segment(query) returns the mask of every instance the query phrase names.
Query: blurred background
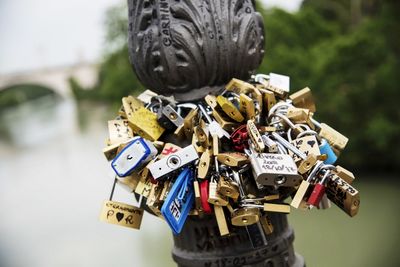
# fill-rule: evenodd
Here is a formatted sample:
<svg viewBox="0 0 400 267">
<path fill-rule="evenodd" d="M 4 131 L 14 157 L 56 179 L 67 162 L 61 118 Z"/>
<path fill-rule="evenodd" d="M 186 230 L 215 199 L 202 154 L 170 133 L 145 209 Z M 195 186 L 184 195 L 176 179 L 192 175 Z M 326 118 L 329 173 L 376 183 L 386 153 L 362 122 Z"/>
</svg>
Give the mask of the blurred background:
<svg viewBox="0 0 400 267">
<path fill-rule="evenodd" d="M 29 266 L 33 267 L 78 266 L 175 266 L 170 256 L 172 242 L 171 233 L 166 224 L 159 219 L 145 215 L 140 232 L 99 222 L 98 218 L 102 203 L 109 196 L 113 180 L 109 166 L 101 152 L 107 135 L 107 120 L 115 116 L 123 96 L 140 93 L 144 89 L 136 79 L 128 62 L 127 45 L 127 9 L 125 1 L 113 0 L 60 1 L 42 0 L 0 0 L 0 267 Z M 258 2 L 258 9 L 264 17 L 266 28 L 266 54 L 259 73 L 282 73 L 290 76 L 292 92 L 308 85 L 313 91 L 317 104 L 316 118 L 327 123 L 349 137 L 350 141 L 338 163 L 353 171 L 357 178 L 354 184 L 361 193 L 361 206 L 359 214 L 351 219 L 334 205 L 330 210 L 305 212 L 294 211 L 288 217 L 296 232 L 295 249 L 306 258 L 307 266 L 400 266 L 400 261 L 397 246 L 400 239 L 398 198 L 400 194 L 398 168 L 400 164 L 400 110 L 398 105 L 400 77 L 400 2 L 393 0 L 266 0 Z M 134 204 L 132 196 L 118 187 L 113 199 Z"/>
</svg>

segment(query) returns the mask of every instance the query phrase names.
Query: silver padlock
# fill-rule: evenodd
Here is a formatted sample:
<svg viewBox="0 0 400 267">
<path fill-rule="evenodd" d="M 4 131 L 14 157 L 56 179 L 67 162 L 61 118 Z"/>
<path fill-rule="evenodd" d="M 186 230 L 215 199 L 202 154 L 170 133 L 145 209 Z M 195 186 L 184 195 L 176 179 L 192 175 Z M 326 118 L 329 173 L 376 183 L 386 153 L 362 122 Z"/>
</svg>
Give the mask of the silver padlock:
<svg viewBox="0 0 400 267">
<path fill-rule="evenodd" d="M 300 184 L 302 180 L 301 174 L 300 176 L 297 171 L 297 167 L 291 156 L 283 154 L 259 153 L 251 153 L 250 158 L 251 164 L 253 168 L 253 174 L 256 182 L 264 186 L 287 186 L 294 187 Z"/>
</svg>

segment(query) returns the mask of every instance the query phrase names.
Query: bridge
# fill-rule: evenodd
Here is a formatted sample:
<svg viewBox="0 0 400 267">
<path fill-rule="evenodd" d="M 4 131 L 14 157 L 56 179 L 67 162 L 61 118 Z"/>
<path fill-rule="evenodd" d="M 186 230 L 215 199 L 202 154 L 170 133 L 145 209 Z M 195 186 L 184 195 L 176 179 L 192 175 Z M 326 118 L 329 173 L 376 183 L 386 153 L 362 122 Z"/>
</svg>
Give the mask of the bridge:
<svg viewBox="0 0 400 267">
<path fill-rule="evenodd" d="M 91 63 L 78 63 L 78 64 L 67 66 L 54 67 L 22 72 L 6 74 L 0 74 L 0 92 L 13 86 L 30 84 L 42 86 L 51 89 L 58 94 L 65 97 L 71 96 L 71 89 L 68 80 L 72 77 L 76 79 L 83 88 L 92 88 L 96 83 L 98 79 L 98 65 Z"/>
</svg>

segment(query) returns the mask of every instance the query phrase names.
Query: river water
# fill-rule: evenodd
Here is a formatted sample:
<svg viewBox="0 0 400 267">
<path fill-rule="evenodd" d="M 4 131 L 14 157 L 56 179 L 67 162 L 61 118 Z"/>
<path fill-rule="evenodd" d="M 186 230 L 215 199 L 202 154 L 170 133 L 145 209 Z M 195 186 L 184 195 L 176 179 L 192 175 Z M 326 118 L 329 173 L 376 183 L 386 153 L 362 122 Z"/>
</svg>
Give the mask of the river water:
<svg viewBox="0 0 400 267">
<path fill-rule="evenodd" d="M 140 231 L 130 229 L 104 223 L 98 220 L 103 201 L 109 196 L 113 180 L 109 164 L 101 153 L 107 133 L 107 120 L 112 118 L 116 111 L 97 104 L 82 103 L 78 104 L 71 99 L 63 99 L 46 96 L 23 104 L 17 107 L 3 111 L 0 116 L 0 267 L 29 266 L 33 267 L 80 266 L 174 266 L 170 254 L 172 240 L 170 231 L 166 223 L 145 213 Z M 135 204 L 133 197 L 122 188 L 117 187 L 113 200 Z"/>
</svg>

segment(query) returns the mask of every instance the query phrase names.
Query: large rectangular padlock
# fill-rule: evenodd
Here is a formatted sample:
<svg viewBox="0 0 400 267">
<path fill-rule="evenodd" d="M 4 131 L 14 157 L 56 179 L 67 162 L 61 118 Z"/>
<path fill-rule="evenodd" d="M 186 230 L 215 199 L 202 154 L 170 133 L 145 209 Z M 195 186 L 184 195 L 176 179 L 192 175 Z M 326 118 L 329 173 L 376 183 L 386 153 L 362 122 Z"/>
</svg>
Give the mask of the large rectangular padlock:
<svg viewBox="0 0 400 267">
<path fill-rule="evenodd" d="M 333 174 L 327 183 L 326 193 L 329 199 L 333 202 L 350 216 L 352 217 L 356 215 L 358 211 L 360 203 L 359 192 L 353 187 L 338 176 Z"/>
<path fill-rule="evenodd" d="M 308 109 L 312 112 L 316 112 L 316 108 L 312 94 L 310 88 L 306 87 L 290 95 L 289 97 L 292 101 L 292 104 L 296 107 L 300 108 L 304 108 Z"/>
<path fill-rule="evenodd" d="M 303 178 L 297 173 L 297 169 L 296 165 L 293 160 L 289 155 L 283 154 L 257 153 L 251 153 L 250 158 L 251 164 L 253 168 L 253 174 L 256 182 L 264 186 L 287 186 L 294 187 L 300 184 Z"/>
<path fill-rule="evenodd" d="M 188 146 L 171 154 L 155 162 L 148 167 L 154 179 L 157 179 L 166 175 L 181 168 L 190 163 L 193 162 L 199 158 L 197 153 L 192 144 Z"/>
<path fill-rule="evenodd" d="M 320 154 L 320 149 L 318 145 L 318 141 L 314 135 L 310 135 L 308 136 L 304 136 L 296 139 L 291 142 L 292 145 L 296 148 L 302 152 L 307 156 L 311 154 L 315 156 L 319 156 L 321 153 Z M 290 154 L 296 163 L 297 163 L 303 159 L 298 155 L 289 150 L 289 156 Z"/>
</svg>

